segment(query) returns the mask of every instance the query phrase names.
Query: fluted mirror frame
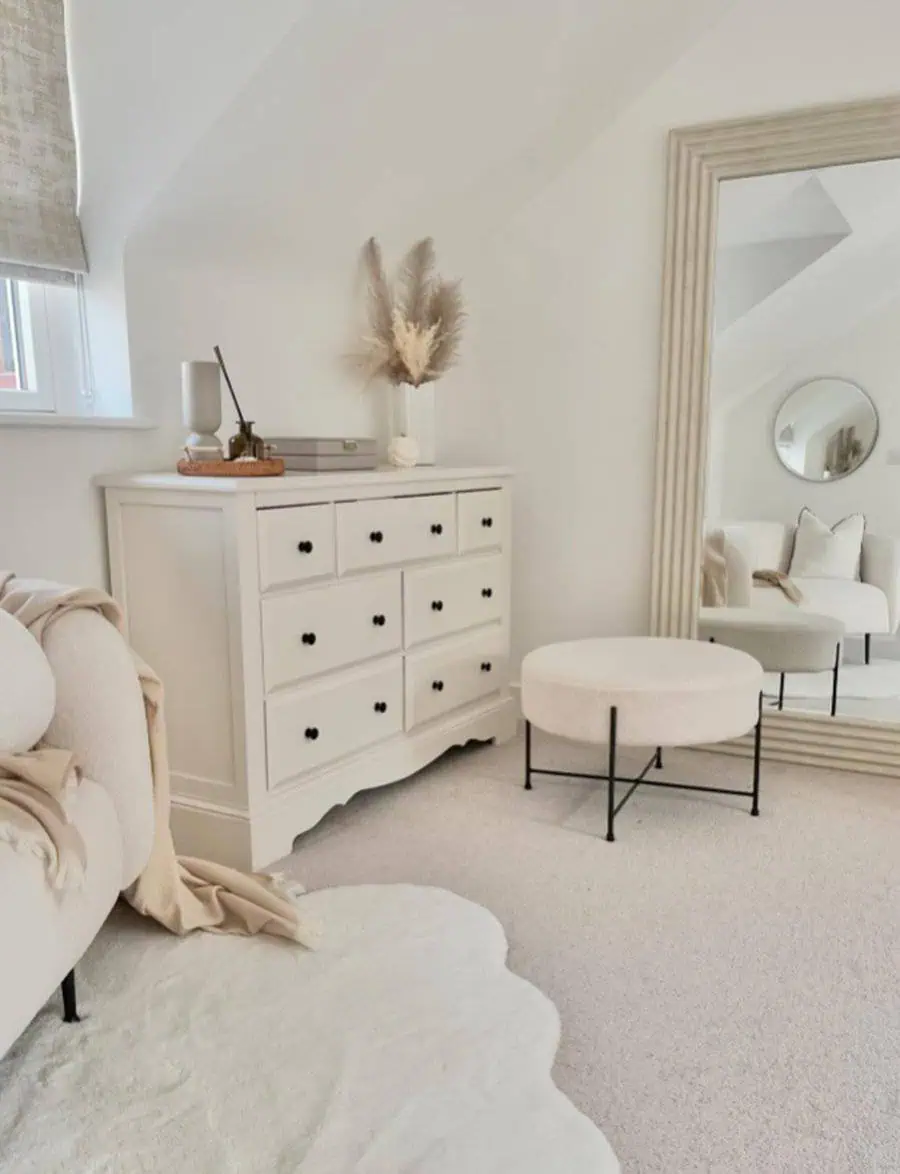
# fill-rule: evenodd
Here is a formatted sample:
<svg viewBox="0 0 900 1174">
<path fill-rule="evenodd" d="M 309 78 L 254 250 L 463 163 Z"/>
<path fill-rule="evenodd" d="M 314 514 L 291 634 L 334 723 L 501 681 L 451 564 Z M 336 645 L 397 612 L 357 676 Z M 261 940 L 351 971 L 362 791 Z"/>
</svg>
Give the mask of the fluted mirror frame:
<svg viewBox="0 0 900 1174">
<path fill-rule="evenodd" d="M 702 529 L 708 453 L 709 389 L 718 187 L 723 180 L 900 157 L 900 96 L 672 130 L 669 137 L 666 226 L 651 593 L 651 631 L 657 635 L 691 637 L 696 633 Z M 900 727 L 863 719 L 772 712 L 764 721 L 764 752 L 768 758 L 885 775 L 900 775 Z M 750 753 L 748 740 L 727 745 L 731 753 Z"/>
</svg>

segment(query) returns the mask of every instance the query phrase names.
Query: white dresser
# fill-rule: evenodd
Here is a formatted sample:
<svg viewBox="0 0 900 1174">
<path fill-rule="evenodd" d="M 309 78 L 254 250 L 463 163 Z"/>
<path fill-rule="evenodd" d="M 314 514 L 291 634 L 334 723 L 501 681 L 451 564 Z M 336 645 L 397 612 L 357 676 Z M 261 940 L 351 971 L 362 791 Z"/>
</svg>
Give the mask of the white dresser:
<svg viewBox="0 0 900 1174">
<path fill-rule="evenodd" d="M 98 481 L 105 488 L 112 590 L 126 610 L 129 640 L 164 680 L 173 792 L 173 829 L 179 851 L 259 869 L 291 851 L 292 840 L 358 791 L 409 777 L 450 747 L 470 740 L 507 739 L 514 734 L 516 714 L 508 689 L 510 555 L 510 471 L 502 469 L 419 468 L 414 470 L 302 475 L 256 480 L 193 479 L 171 474 L 105 476 Z"/>
</svg>

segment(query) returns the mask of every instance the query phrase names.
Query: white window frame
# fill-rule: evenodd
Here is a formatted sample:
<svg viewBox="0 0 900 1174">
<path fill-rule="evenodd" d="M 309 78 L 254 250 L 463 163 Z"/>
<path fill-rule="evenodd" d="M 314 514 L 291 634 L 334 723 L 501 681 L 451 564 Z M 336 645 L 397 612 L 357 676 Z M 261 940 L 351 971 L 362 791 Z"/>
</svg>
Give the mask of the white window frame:
<svg viewBox="0 0 900 1174">
<path fill-rule="evenodd" d="M 0 415 L 12 417 L 22 413 L 45 413 L 49 417 L 56 414 L 72 417 L 90 417 L 93 411 L 93 392 L 81 286 L 61 285 L 16 281 L 20 332 L 17 342 L 29 386 L 20 390 L 0 389 Z"/>
</svg>

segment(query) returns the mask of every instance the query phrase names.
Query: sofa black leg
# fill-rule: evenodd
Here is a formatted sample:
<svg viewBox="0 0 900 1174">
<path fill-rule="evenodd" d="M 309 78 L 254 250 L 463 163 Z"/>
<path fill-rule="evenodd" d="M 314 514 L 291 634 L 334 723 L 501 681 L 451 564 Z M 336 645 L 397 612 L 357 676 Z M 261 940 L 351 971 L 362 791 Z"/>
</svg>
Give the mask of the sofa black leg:
<svg viewBox="0 0 900 1174">
<path fill-rule="evenodd" d="M 65 976 L 61 985 L 63 1004 L 63 1020 L 67 1023 L 76 1023 L 81 1021 L 77 1011 L 75 975 L 74 969 Z"/>
<path fill-rule="evenodd" d="M 864 656 L 866 665 L 870 665 L 871 651 L 871 634 L 867 633 L 864 636 Z"/>
</svg>

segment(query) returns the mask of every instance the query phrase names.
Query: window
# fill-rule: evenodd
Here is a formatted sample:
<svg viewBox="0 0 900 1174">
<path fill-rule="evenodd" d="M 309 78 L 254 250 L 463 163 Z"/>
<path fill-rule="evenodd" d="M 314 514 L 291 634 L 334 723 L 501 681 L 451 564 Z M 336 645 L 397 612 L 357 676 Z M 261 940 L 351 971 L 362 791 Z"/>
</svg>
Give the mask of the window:
<svg viewBox="0 0 900 1174">
<path fill-rule="evenodd" d="M 90 362 L 80 285 L 51 284 L 0 278 L 0 411 L 55 412 L 73 416 L 90 414 L 93 396 Z"/>
</svg>

